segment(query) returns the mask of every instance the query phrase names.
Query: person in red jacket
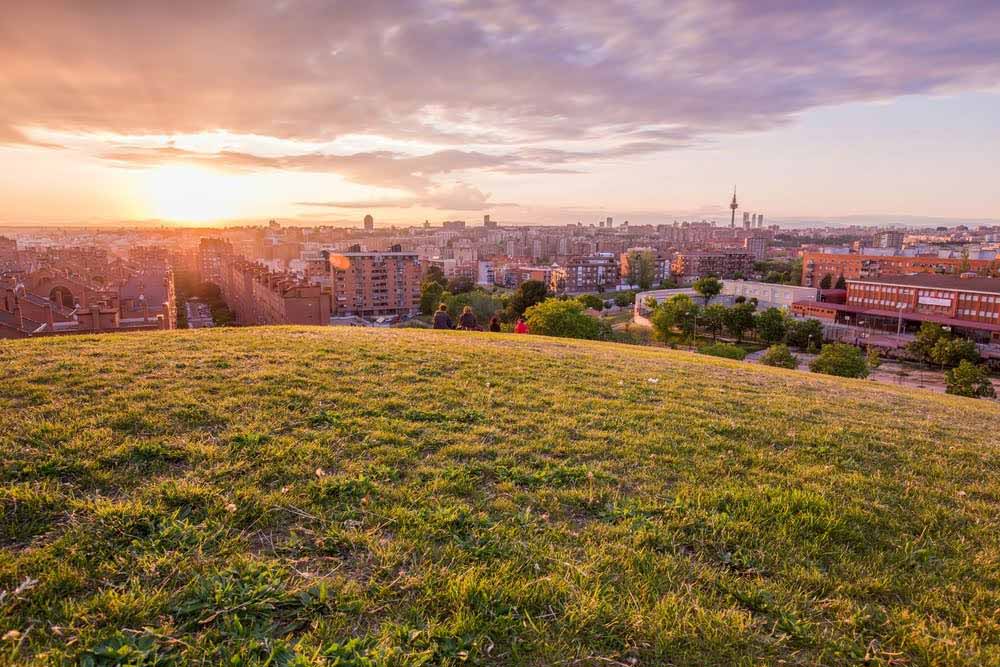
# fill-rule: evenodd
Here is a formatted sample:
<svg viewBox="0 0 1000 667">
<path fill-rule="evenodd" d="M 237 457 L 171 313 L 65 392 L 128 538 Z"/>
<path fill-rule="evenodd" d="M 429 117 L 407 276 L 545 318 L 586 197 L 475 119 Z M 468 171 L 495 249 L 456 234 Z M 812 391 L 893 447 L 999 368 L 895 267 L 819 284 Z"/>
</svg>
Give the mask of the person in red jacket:
<svg viewBox="0 0 1000 667">
<path fill-rule="evenodd" d="M 525 334 L 529 333 L 528 327 L 524 318 L 518 318 L 514 328 L 514 333 L 521 334 Z"/>
</svg>

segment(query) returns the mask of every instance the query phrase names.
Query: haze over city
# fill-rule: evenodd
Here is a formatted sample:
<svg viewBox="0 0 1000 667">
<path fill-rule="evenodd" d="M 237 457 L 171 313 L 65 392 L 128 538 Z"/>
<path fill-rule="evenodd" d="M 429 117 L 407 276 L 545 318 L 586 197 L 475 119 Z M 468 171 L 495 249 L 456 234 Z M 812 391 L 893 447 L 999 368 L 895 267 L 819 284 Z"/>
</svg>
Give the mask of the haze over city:
<svg viewBox="0 0 1000 667">
<path fill-rule="evenodd" d="M 961 224 L 994 221 L 1000 208 L 996 149 L 1000 144 L 1000 5 L 994 2 L 830 3 L 571 3 L 425 1 L 345 3 L 316 2 L 8 3 L 0 20 L 0 199 L 5 203 L 0 225 L 220 224 L 281 218 L 294 224 L 355 224 L 365 212 L 388 224 L 404 225 L 489 214 L 512 224 L 588 223 L 609 215 L 645 225 L 689 217 L 726 222 L 728 194 L 735 183 L 746 205 L 787 223 Z"/>
</svg>

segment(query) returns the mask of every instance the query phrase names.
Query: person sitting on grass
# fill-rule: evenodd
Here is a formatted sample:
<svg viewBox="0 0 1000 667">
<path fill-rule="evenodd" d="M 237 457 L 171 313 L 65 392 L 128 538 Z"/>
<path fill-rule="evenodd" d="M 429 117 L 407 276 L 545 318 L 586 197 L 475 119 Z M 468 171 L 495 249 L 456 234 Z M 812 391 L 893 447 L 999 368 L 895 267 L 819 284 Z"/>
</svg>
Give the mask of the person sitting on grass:
<svg viewBox="0 0 1000 667">
<path fill-rule="evenodd" d="M 491 318 L 489 322 L 488 328 L 490 332 L 501 332 L 501 325 L 499 316 L 495 314 Z"/>
<path fill-rule="evenodd" d="M 514 328 L 514 333 L 521 334 L 525 334 L 529 333 L 528 327 L 525 319 L 522 317 L 518 318 Z"/>
<path fill-rule="evenodd" d="M 473 331 L 479 329 L 477 319 L 470 306 L 466 305 L 459 319 L 459 327 L 464 330 Z"/>
<path fill-rule="evenodd" d="M 446 304 L 441 303 L 433 318 L 433 329 L 454 329 L 454 323 L 448 312 Z"/>
</svg>

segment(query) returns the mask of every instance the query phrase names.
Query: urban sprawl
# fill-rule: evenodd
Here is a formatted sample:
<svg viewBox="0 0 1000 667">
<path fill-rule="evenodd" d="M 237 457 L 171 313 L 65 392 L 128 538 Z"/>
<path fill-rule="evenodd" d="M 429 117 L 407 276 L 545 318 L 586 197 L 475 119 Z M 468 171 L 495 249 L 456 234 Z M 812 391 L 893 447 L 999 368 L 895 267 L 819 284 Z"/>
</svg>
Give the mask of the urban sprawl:
<svg viewBox="0 0 1000 667">
<path fill-rule="evenodd" d="M 787 320 L 819 320 L 824 338 L 903 357 L 927 322 L 975 345 L 983 362 L 995 365 L 1000 358 L 1000 226 L 918 228 L 828 227 L 789 229 L 764 224 L 764 214 L 747 212 L 738 220 L 734 194 L 729 220 L 636 225 L 607 218 L 594 223 L 559 226 L 513 226 L 485 216 L 480 224 L 452 221 L 401 228 L 379 226 L 369 214 L 355 228 L 286 226 L 276 221 L 256 227 L 135 229 L 9 227 L 0 236 L 0 338 L 237 325 L 294 324 L 376 326 L 428 326 L 441 300 L 453 294 L 479 294 L 482 298 L 454 302 L 474 306 L 483 324 L 492 315 L 503 319 L 502 300 L 531 280 L 553 298 L 587 297 L 587 313 L 596 319 L 616 312 L 615 327 L 636 330 L 649 325 L 655 307 L 680 294 L 700 300 L 696 282 L 709 275 L 719 279 L 718 305 L 751 304 L 755 310 L 780 309 Z"/>
</svg>

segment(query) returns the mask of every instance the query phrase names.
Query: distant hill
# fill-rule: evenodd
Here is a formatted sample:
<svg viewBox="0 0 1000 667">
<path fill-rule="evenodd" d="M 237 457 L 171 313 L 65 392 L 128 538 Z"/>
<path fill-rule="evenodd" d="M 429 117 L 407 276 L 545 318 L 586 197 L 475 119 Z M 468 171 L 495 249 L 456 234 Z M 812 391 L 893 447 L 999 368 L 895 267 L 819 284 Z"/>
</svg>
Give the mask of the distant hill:
<svg viewBox="0 0 1000 667">
<path fill-rule="evenodd" d="M 34 339 L 0 344 L 0 655 L 12 664 L 559 665 L 988 665 L 1000 661 L 1000 405 L 648 348 L 522 336 L 403 330 L 287 327 Z"/>
</svg>

